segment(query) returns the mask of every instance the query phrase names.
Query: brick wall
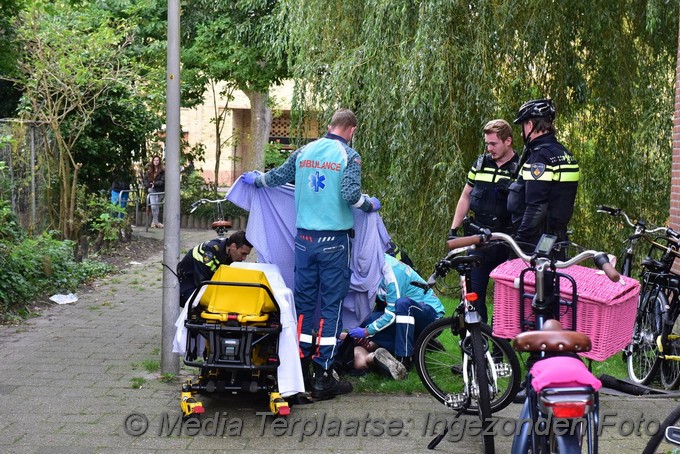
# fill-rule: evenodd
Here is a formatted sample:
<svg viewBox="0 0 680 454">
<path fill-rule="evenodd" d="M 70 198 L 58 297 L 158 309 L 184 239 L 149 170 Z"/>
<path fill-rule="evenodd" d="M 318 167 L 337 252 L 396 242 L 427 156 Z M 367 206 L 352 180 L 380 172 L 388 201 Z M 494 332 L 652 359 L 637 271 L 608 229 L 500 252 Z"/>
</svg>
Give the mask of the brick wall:
<svg viewBox="0 0 680 454">
<path fill-rule="evenodd" d="M 670 216 L 670 226 L 676 230 L 680 229 L 680 25 L 678 28 L 678 48 L 676 70 L 675 99 L 675 110 L 673 122 L 673 133 L 672 137 L 673 143 L 673 155 L 671 183 Z"/>
</svg>

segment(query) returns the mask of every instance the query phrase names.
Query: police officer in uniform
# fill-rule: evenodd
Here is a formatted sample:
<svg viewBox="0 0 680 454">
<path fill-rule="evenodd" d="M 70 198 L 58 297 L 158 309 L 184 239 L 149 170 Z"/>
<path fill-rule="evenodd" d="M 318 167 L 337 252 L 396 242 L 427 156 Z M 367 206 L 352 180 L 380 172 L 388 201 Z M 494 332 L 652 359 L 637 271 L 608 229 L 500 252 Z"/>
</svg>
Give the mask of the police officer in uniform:
<svg viewBox="0 0 680 454">
<path fill-rule="evenodd" d="M 519 158 L 513 149 L 513 129 L 507 121 L 500 119 L 488 121 L 483 130 L 487 153 L 480 155 L 468 173 L 467 182 L 458 201 L 448 238 L 451 239 L 467 232 L 461 232 L 461 224 L 470 210 L 474 213 L 474 221 L 476 225 L 495 231 L 511 233 L 511 219 L 507 207 L 508 188 L 517 169 Z M 508 249 L 500 245 L 493 245 L 470 253 L 482 256 L 482 263 L 471 271 L 471 291 L 476 292 L 478 296 L 476 307 L 483 321 L 487 324 L 488 316 L 485 303 L 489 275 L 494 268 L 508 259 Z"/>
<path fill-rule="evenodd" d="M 184 306 L 191 295 L 202 281 L 210 280 L 220 265 L 229 265 L 234 262 L 243 262 L 251 251 L 252 246 L 247 240 L 244 231 L 237 231 L 228 238 L 217 238 L 198 245 L 191 249 L 178 264 L 178 277 L 180 285 L 180 307 Z"/>
<path fill-rule="evenodd" d="M 568 149 L 557 141 L 553 124 L 555 117 L 555 109 L 551 99 L 536 99 L 524 103 L 520 108 L 513 123 L 521 125 L 525 146 L 522 156 L 520 173 L 517 181 L 511 185 L 508 200 L 508 209 L 512 212 L 513 223 L 516 229 L 515 240 L 535 246 L 543 233 L 555 235 L 558 241 L 567 241 L 567 226 L 573 213 L 580 172 L 578 163 Z"/>
<path fill-rule="evenodd" d="M 255 171 L 247 172 L 241 177 L 243 182 L 258 188 L 280 186 L 294 179 L 297 234 L 295 240 L 295 280 L 294 297 L 298 317 L 299 343 L 303 373 L 308 379 L 309 363 L 313 361 L 315 373 L 312 385 L 312 397 L 317 400 L 329 399 L 352 391 L 350 382 L 335 380 L 331 371 L 338 348 L 338 337 L 342 330 L 341 310 L 343 301 L 349 289 L 351 271 L 349 267 L 350 240 L 353 224 L 352 206 L 367 212 L 377 211 L 381 206 L 377 198 L 363 195 L 361 191 L 361 157 L 349 144 L 357 127 L 356 117 L 350 109 L 340 109 L 334 113 L 325 136 L 293 152 L 284 164 L 262 175 Z M 314 319 L 318 303 L 320 316 L 318 322 Z"/>
</svg>

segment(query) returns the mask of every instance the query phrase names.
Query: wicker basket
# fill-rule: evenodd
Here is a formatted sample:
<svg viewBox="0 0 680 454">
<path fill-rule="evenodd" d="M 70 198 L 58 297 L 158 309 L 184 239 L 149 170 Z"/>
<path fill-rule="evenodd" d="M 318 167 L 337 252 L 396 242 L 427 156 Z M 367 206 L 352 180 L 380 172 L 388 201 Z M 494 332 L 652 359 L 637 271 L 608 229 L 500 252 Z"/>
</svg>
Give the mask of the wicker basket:
<svg viewBox="0 0 680 454">
<path fill-rule="evenodd" d="M 563 271 L 577 282 L 576 329 L 588 335 L 592 343 L 592 350 L 582 355 L 593 360 L 602 361 L 622 350 L 631 340 L 640 288 L 639 282 L 632 278 L 624 277 L 625 285 L 612 282 L 600 271 L 580 266 L 573 266 Z M 521 330 L 519 303 L 519 275 L 528 265 L 520 259 L 514 259 L 506 262 L 494 269 L 490 276 L 495 280 L 493 326 L 494 335 L 505 338 L 514 338 Z M 560 283 L 561 299 L 569 304 L 572 294 L 572 286 L 570 280 L 562 279 Z M 560 310 L 562 327 L 569 328 L 572 319 L 571 307 L 565 306 Z M 534 273 L 525 273 L 524 292 L 529 293 L 534 292 Z M 524 316 L 532 315 L 531 300 L 524 300 Z"/>
</svg>

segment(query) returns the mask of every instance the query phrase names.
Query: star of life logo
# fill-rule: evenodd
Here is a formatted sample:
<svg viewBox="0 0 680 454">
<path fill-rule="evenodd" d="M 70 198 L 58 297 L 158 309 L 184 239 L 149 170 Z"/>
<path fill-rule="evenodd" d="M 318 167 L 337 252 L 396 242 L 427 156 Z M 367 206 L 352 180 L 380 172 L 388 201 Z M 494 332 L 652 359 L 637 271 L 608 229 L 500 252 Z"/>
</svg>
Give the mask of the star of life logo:
<svg viewBox="0 0 680 454">
<path fill-rule="evenodd" d="M 318 193 L 318 192 L 326 187 L 324 182 L 326 178 L 324 175 L 319 173 L 319 171 L 317 171 L 310 175 L 308 184 L 309 188 Z"/>
</svg>

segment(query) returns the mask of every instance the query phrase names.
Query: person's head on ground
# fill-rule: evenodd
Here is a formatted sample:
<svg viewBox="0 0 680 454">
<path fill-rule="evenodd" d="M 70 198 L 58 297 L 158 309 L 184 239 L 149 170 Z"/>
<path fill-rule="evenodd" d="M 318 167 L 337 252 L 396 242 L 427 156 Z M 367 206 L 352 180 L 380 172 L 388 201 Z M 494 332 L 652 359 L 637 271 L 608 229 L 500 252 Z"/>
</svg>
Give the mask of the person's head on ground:
<svg viewBox="0 0 680 454">
<path fill-rule="evenodd" d="M 245 231 L 239 230 L 231 235 L 227 241 L 226 251 L 233 262 L 241 262 L 245 260 L 252 250 L 252 245 L 246 238 Z"/>
<path fill-rule="evenodd" d="M 488 122 L 483 128 L 484 138 L 486 149 L 494 161 L 501 165 L 511 159 L 514 153 L 513 146 L 513 133 L 512 128 L 508 122 L 502 119 L 496 119 Z"/>
<path fill-rule="evenodd" d="M 519 109 L 514 123 L 521 125 L 523 137 L 525 144 L 544 134 L 556 132 L 553 124 L 556 114 L 555 108 L 551 99 L 536 99 L 525 102 Z"/>
<path fill-rule="evenodd" d="M 335 112 L 328 127 L 328 132 L 344 138 L 349 142 L 352 138 L 356 130 L 357 124 L 357 120 L 355 115 L 350 109 L 341 108 Z"/>
</svg>

